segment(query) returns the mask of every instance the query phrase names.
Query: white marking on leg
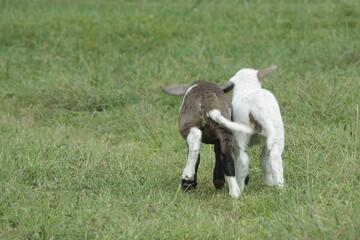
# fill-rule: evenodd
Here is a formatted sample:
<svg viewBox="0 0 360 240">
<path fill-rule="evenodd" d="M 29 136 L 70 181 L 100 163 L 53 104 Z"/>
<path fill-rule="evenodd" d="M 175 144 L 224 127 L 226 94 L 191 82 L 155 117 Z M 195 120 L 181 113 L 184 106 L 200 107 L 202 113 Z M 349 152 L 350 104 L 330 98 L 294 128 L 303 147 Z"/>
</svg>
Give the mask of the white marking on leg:
<svg viewBox="0 0 360 240">
<path fill-rule="evenodd" d="M 182 179 L 189 180 L 194 180 L 195 172 L 195 168 L 199 153 L 200 149 L 202 133 L 200 129 L 194 127 L 192 128 L 191 128 L 187 137 L 188 149 L 188 157 L 186 165 L 184 170 L 183 173 Z"/>
<path fill-rule="evenodd" d="M 240 197 L 241 193 L 241 191 L 236 181 L 235 177 L 227 176 L 225 176 L 226 181 L 228 182 L 229 188 L 229 195 L 234 198 L 236 198 Z"/>
</svg>

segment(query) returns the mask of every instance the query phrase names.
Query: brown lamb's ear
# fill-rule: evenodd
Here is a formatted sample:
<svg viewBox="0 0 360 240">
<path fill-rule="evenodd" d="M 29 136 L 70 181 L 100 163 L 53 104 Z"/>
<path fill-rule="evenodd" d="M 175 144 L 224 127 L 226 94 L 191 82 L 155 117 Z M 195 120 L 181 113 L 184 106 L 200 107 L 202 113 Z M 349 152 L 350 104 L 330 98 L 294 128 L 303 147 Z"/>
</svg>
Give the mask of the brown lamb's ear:
<svg viewBox="0 0 360 240">
<path fill-rule="evenodd" d="M 274 65 L 267 68 L 263 69 L 262 69 L 258 71 L 257 76 L 260 81 L 261 83 L 262 81 L 265 77 L 273 72 L 278 68 L 276 67 L 278 66 Z"/>
<path fill-rule="evenodd" d="M 163 91 L 168 94 L 174 96 L 184 96 L 186 92 L 190 86 L 191 85 L 171 85 L 169 86 L 164 88 Z"/>
<path fill-rule="evenodd" d="M 217 85 L 226 93 L 232 90 L 234 86 L 234 84 L 232 82 L 228 81 L 228 82 L 220 84 Z"/>
</svg>

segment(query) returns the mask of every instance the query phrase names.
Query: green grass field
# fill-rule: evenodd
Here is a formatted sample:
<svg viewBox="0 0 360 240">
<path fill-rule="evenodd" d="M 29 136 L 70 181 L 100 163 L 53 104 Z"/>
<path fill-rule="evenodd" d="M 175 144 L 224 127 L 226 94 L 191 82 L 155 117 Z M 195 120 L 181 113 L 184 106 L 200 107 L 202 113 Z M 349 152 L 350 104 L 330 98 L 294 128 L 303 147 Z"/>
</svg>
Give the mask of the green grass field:
<svg viewBox="0 0 360 240">
<path fill-rule="evenodd" d="M 275 1 L 189 1 L 171 0 L 133 1 L 122 4 L 113 0 L 90 1 L 0 0 L 0 239 L 360 239 L 360 233 L 360 138 L 360 30 L 360 4 L 357 0 Z M 178 110 L 182 99 L 162 94 L 162 87 L 177 83 L 190 83 L 199 79 L 224 83 L 242 67 L 262 68 L 276 63 L 280 68 L 264 82 L 263 87 L 272 91 L 280 104 L 286 131 L 285 150 L 283 154 L 286 190 L 282 192 L 264 185 L 258 157 L 260 149 L 255 147 L 249 152 L 251 180 L 242 196 L 234 201 L 228 194 L 228 188 L 216 192 L 212 184 L 213 151 L 211 146 L 202 145 L 202 162 L 199 169 L 199 184 L 197 190 L 185 194 L 180 188 L 181 174 L 186 162 L 186 146 L 177 129 Z"/>
</svg>

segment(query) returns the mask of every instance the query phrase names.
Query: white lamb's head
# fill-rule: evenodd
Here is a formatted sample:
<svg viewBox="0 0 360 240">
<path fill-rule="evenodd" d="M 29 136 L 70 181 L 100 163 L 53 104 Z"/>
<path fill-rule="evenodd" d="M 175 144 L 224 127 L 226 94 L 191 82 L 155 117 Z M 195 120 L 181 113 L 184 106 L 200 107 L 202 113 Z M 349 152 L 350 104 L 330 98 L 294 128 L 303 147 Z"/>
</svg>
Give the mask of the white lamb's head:
<svg viewBox="0 0 360 240">
<path fill-rule="evenodd" d="M 260 86 L 263 79 L 277 69 L 277 66 L 274 65 L 265 69 L 259 70 L 258 70 L 247 68 L 242 69 L 237 72 L 230 80 L 230 82 L 235 83 L 233 84 L 249 83 Z"/>
</svg>

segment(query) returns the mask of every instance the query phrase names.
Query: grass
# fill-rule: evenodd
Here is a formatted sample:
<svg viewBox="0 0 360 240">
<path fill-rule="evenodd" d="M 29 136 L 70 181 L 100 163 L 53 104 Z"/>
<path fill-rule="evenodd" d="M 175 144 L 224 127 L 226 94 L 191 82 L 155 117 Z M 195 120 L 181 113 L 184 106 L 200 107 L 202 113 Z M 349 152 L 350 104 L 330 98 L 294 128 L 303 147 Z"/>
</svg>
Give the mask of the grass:
<svg viewBox="0 0 360 240">
<path fill-rule="evenodd" d="M 360 235 L 360 169 L 359 162 L 360 32 L 356 29 L 360 22 L 360 7 L 357 1 L 313 1 L 306 4 L 302 1 L 223 1 L 221 5 L 214 1 L 137 1 L 130 4 L 119 4 L 115 1 L 94 2 L 0 0 L 0 182 L 0 239 L 303 239 L 358 239 Z M 286 128 L 286 148 L 283 156 L 287 191 L 279 192 L 275 189 L 264 186 L 258 159 L 259 148 L 250 150 L 252 178 L 244 194 L 236 200 L 230 198 L 226 189 L 215 192 L 211 178 L 214 157 L 210 146 L 202 145 L 202 162 L 199 169 L 199 185 L 196 191 L 184 194 L 179 187 L 181 175 L 186 159 L 186 147 L 177 130 L 177 116 L 181 98 L 170 97 L 161 92 L 162 87 L 176 83 L 189 83 L 198 79 L 225 82 L 239 69 L 245 67 L 261 68 L 276 63 L 280 68 L 263 84 L 278 98 Z"/>
</svg>

